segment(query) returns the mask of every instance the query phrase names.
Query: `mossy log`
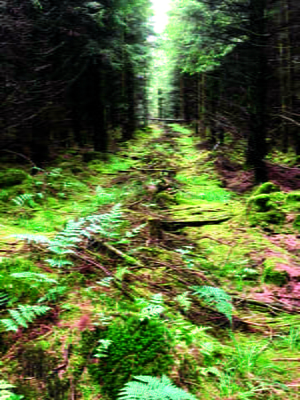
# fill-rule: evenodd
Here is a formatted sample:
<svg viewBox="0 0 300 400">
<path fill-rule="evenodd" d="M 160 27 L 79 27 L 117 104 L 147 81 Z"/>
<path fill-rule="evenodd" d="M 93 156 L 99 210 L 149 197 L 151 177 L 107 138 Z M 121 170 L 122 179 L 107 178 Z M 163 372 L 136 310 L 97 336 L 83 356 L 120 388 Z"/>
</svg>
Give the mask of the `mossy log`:
<svg viewBox="0 0 300 400">
<path fill-rule="evenodd" d="M 162 230 L 169 231 L 180 229 L 186 227 L 199 227 L 207 225 L 213 225 L 222 223 L 227 221 L 231 219 L 233 217 L 231 216 L 223 216 L 218 218 L 212 219 L 198 220 L 200 219 L 180 220 L 160 220 L 160 227 Z"/>
</svg>

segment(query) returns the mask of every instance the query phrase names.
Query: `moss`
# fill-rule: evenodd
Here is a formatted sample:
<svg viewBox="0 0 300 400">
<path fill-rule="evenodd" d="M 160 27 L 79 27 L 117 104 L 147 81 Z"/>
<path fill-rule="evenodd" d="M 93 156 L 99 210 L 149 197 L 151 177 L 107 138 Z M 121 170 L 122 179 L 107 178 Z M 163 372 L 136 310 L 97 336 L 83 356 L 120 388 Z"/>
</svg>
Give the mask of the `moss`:
<svg viewBox="0 0 300 400">
<path fill-rule="evenodd" d="M 176 201 L 173 195 L 169 193 L 165 192 L 159 192 L 155 197 L 157 204 L 163 207 L 165 206 L 172 205 L 176 204 Z"/>
<path fill-rule="evenodd" d="M 3 258 L 0 263 L 0 270 L 3 272 L 11 273 L 22 272 L 40 272 L 39 268 L 35 266 L 35 265 L 32 261 L 22 258 Z"/>
<path fill-rule="evenodd" d="M 9 169 L 4 172 L 0 172 L 0 187 L 8 187 L 17 185 L 22 183 L 28 176 L 23 170 L 17 169 Z"/>
<path fill-rule="evenodd" d="M 285 213 L 283 209 L 286 197 L 285 193 L 279 192 L 273 192 L 266 194 L 257 194 L 253 196 L 249 199 L 247 207 L 248 211 L 248 219 L 251 226 L 259 225 L 265 227 L 270 224 L 281 225 L 285 220 Z"/>
<path fill-rule="evenodd" d="M 297 215 L 293 223 L 293 227 L 300 232 L 300 215 Z"/>
<path fill-rule="evenodd" d="M 270 259 L 269 259 L 264 262 L 264 269 L 262 277 L 263 282 L 266 283 L 270 283 L 274 284 L 278 286 L 284 286 L 289 280 L 289 276 L 287 272 L 288 271 L 284 271 L 276 270 L 276 260 Z"/>
<path fill-rule="evenodd" d="M 272 205 L 270 203 L 270 195 L 268 194 L 260 194 L 250 198 L 248 204 L 252 206 L 255 210 L 256 211 L 260 212 L 264 212 L 269 211 L 272 207 Z"/>
<path fill-rule="evenodd" d="M 272 210 L 264 213 L 260 212 L 256 212 L 256 213 L 252 212 L 248 218 L 249 222 L 251 226 L 256 226 L 258 225 L 262 227 L 267 227 L 269 224 L 280 225 L 285 221 L 285 215 L 283 212 L 276 210 Z"/>
<path fill-rule="evenodd" d="M 298 210 L 300 209 L 300 192 L 298 191 L 295 191 L 288 193 L 286 197 L 286 202 L 288 206 L 293 209 Z"/>
<path fill-rule="evenodd" d="M 279 192 L 280 190 L 279 186 L 278 186 L 271 182 L 266 182 L 261 185 L 255 190 L 254 195 L 267 194 L 269 194 L 275 192 Z"/>
<path fill-rule="evenodd" d="M 116 321 L 110 325 L 107 331 L 102 333 L 99 339 L 111 340 L 107 356 L 97 364 L 93 364 L 88 368 L 91 374 L 97 382 L 101 384 L 103 393 L 108 395 L 111 398 L 116 398 L 119 391 L 130 378 L 135 375 L 161 375 L 167 372 L 172 361 L 172 357 L 170 354 L 170 337 L 162 323 L 155 321 L 141 321 L 136 318 L 131 318 L 126 321 Z"/>
</svg>

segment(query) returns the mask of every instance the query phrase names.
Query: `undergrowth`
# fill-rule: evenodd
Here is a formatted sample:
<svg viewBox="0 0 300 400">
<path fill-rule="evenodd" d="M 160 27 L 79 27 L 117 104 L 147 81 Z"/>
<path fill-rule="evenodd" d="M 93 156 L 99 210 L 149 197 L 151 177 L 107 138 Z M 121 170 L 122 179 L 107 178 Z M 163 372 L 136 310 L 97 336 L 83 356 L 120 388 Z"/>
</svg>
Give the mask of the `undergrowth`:
<svg viewBox="0 0 300 400">
<path fill-rule="evenodd" d="M 196 150 L 198 138 L 194 138 L 189 128 L 173 124 L 165 132 L 163 127 L 139 133 L 134 141 L 123 146 L 119 152 L 104 159 L 97 154 L 76 152 L 63 155 L 45 170 L 13 172 L 14 181 L 3 177 L 6 186 L 0 194 L 0 209 L 7 214 L 0 219 L 0 338 L 1 366 L 0 399 L 66 400 L 72 398 L 87 400 L 165 399 L 250 400 L 255 399 L 290 400 L 299 399 L 298 364 L 300 353 L 300 339 L 296 266 L 299 260 L 296 250 L 295 217 L 299 200 L 298 192 L 257 193 L 267 188 L 259 188 L 252 194 L 240 197 L 223 187 L 214 166 L 214 153 Z M 251 225 L 249 215 L 255 207 L 269 207 L 270 198 L 274 207 L 284 214 L 286 220 L 274 228 L 269 223 Z M 273 275 L 278 275 L 280 268 L 287 269 L 284 280 L 278 284 Z M 170 221 L 180 221 L 182 228 L 167 229 Z M 195 222 L 205 221 L 196 227 Z M 172 138 L 171 131 L 178 133 Z"/>
</svg>

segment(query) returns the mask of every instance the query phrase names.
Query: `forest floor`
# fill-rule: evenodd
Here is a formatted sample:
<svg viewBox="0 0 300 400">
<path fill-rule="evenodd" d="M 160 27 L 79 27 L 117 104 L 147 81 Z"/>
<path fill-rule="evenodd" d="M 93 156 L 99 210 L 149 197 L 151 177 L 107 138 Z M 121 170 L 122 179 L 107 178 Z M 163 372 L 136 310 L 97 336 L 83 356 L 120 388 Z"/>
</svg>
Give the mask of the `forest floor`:
<svg viewBox="0 0 300 400">
<path fill-rule="evenodd" d="M 0 400 L 6 384 L 13 384 L 5 390 L 16 395 L 10 399 L 64 400 L 73 399 L 95 400 L 99 399 L 114 400 L 127 382 L 140 375 L 160 376 L 167 375 L 175 385 L 201 399 L 300 399 L 300 253 L 299 226 L 300 196 L 298 184 L 299 168 L 268 160 L 271 182 L 254 189 L 251 174 L 240 167 L 238 152 L 223 156 L 224 152 L 199 149 L 198 141 L 188 128 L 172 124 L 167 126 L 154 126 L 104 160 L 93 152 L 84 153 L 74 148 L 60 155 L 52 165 L 31 175 L 30 170 L 23 167 L 27 175 L 21 182 L 0 191 L 0 329 L 1 373 Z M 2 169 L 12 170 L 11 164 L 5 164 Z"/>
</svg>

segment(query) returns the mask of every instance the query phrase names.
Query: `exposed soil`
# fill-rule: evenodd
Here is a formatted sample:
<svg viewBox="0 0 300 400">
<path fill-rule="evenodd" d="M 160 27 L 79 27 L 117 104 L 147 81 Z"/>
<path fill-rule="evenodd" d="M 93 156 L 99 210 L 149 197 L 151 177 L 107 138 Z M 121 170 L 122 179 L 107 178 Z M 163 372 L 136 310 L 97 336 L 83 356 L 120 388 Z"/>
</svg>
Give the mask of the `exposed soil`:
<svg viewBox="0 0 300 400">
<path fill-rule="evenodd" d="M 230 160 L 222 156 L 217 159 L 215 163 L 217 170 L 221 177 L 224 186 L 233 191 L 240 193 L 244 193 L 252 189 L 254 185 L 254 175 L 253 171 L 243 171 L 241 165 Z M 279 186 L 282 190 L 286 192 L 300 189 L 300 168 L 294 167 L 293 168 L 279 165 L 268 162 L 266 162 L 268 176 L 270 181 Z"/>
</svg>

